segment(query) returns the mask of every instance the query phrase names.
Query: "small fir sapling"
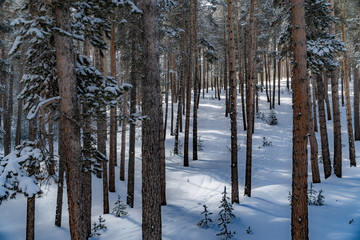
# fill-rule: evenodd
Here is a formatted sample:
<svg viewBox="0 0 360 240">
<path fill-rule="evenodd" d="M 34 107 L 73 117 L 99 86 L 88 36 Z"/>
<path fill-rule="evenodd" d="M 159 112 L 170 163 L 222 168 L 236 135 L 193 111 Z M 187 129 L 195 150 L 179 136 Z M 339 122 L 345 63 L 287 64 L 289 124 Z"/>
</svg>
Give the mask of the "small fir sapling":
<svg viewBox="0 0 360 240">
<path fill-rule="evenodd" d="M 233 210 L 232 204 L 228 202 L 229 197 L 227 197 L 226 187 L 224 187 L 223 198 L 222 196 L 221 204 L 219 207 L 220 209 L 218 221 L 219 221 L 218 226 L 220 230 L 220 233 L 217 233 L 217 236 L 221 237 L 223 239 L 228 240 L 226 239 L 231 239 L 235 233 L 228 229 L 228 225 L 235 216 L 232 212 Z"/>
<path fill-rule="evenodd" d="M 263 137 L 263 146 L 272 146 L 272 142 L 266 139 L 266 137 Z"/>
<path fill-rule="evenodd" d="M 198 140 L 197 150 L 200 152 L 204 151 L 203 139 L 202 141 L 201 139 L 201 135 L 200 137 L 199 135 Z"/>
<path fill-rule="evenodd" d="M 99 221 L 99 223 L 98 224 L 94 222 L 91 234 L 90 233 L 90 237 L 98 237 L 102 234 L 98 232 L 100 231 L 98 230 L 102 230 L 103 232 L 107 230 L 107 227 L 105 225 L 105 219 L 103 219 L 100 215 L 98 219 Z"/>
<path fill-rule="evenodd" d="M 320 190 L 318 194 L 316 190 L 315 192 L 312 182 L 310 185 L 310 190 L 308 190 L 308 204 L 311 205 L 320 206 L 324 205 L 324 201 L 325 197 L 323 195 L 323 190 Z"/>
<path fill-rule="evenodd" d="M 207 208 L 209 208 L 205 205 L 203 205 L 204 209 L 204 211 L 200 214 L 204 215 L 204 219 L 200 220 L 197 224 L 198 227 L 206 229 L 210 227 L 209 224 L 213 222 L 211 218 L 209 216 L 213 214 L 213 213 L 208 211 Z"/>
<path fill-rule="evenodd" d="M 250 225 L 246 231 L 247 234 L 251 234 L 252 232 Z"/>
<path fill-rule="evenodd" d="M 112 213 L 114 213 L 116 217 L 124 217 L 128 215 L 128 212 L 125 211 L 127 207 L 126 208 L 126 204 L 121 201 L 120 195 L 118 195 L 118 198 L 112 211 Z"/>
<path fill-rule="evenodd" d="M 266 123 L 268 123 L 270 125 L 277 125 L 278 123 L 278 119 L 277 119 L 275 111 L 272 109 L 269 114 L 268 119 L 267 117 Z"/>
</svg>

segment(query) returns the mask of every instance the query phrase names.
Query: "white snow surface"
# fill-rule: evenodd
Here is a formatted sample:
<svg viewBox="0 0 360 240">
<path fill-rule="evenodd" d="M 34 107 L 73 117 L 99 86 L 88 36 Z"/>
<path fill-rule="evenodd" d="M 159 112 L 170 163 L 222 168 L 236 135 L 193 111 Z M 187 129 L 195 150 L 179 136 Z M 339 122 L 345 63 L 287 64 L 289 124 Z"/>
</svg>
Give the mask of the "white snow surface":
<svg viewBox="0 0 360 240">
<path fill-rule="evenodd" d="M 225 117 L 224 110 L 225 95 L 222 91 L 221 100 L 214 99 L 214 92 L 210 90 L 203 100 L 201 95 L 198 123 L 198 136 L 201 136 L 203 151 L 199 152 L 199 161 L 190 160 L 190 167 L 183 167 L 183 157 L 173 155 L 174 136 L 170 136 L 170 112 L 168 117 L 166 145 L 166 183 L 167 205 L 162 207 L 162 223 L 163 239 L 172 240 L 205 240 L 218 239 L 216 235 L 219 231 L 217 221 L 223 188 L 226 186 L 230 197 L 231 190 L 230 173 L 230 119 Z M 279 124 L 271 127 L 259 118 L 255 118 L 255 132 L 253 138 L 252 197 L 244 197 L 246 134 L 242 127 L 241 101 L 238 96 L 238 133 L 239 153 L 238 157 L 240 204 L 233 204 L 235 217 L 228 228 L 236 232 L 233 239 L 250 240 L 291 240 L 290 224 L 291 210 L 287 196 L 291 190 L 292 160 L 292 119 L 291 96 L 283 85 L 281 105 L 276 105 L 275 110 Z M 325 206 L 309 206 L 309 237 L 313 240 L 360 240 L 360 172 L 358 168 L 349 168 L 348 149 L 348 137 L 346 127 L 345 107 L 341 107 L 343 156 L 343 178 L 339 179 L 334 174 L 325 181 L 323 174 L 323 166 L 320 162 L 321 183 L 313 185 L 316 191 L 323 190 L 325 198 Z M 107 232 L 101 232 L 100 240 L 136 240 L 142 238 L 141 229 L 141 145 L 140 138 L 136 138 L 135 189 L 135 205 L 133 209 L 127 208 L 129 215 L 123 218 L 117 218 L 112 214 L 102 214 L 102 180 L 93 176 L 93 199 L 92 222 L 98 222 L 99 215 L 106 219 Z M 62 227 L 55 227 L 56 183 L 43 190 L 44 194 L 36 199 L 35 240 L 63 240 L 70 239 L 68 222 L 67 199 L 64 194 Z M 25 239 L 26 200 L 23 196 L 16 199 L 5 201 L 0 206 L 0 240 Z M 127 182 L 119 181 L 119 163 L 116 169 L 116 193 L 109 193 L 111 210 L 114 206 L 118 193 L 125 202 Z M 209 229 L 198 228 L 197 224 L 202 218 L 203 204 L 207 205 L 209 211 L 214 213 L 210 216 L 214 222 Z M 260 111 L 267 116 L 269 112 L 265 92 L 260 94 Z M 327 121 L 330 151 L 332 160 L 333 146 L 332 121 Z M 272 146 L 263 147 L 263 137 L 272 142 Z M 360 144 L 357 140 L 356 145 L 357 159 L 359 162 Z M 309 185 L 311 181 L 311 170 L 309 161 Z M 121 134 L 118 135 L 118 144 L 121 144 Z M 192 140 L 190 135 L 190 157 L 192 146 Z M 252 233 L 245 233 L 250 225 Z M 320 154 L 320 137 L 317 133 Z M 184 142 L 184 132 L 179 138 Z M 142 132 L 138 128 L 137 135 Z M 174 105 L 175 112 L 178 107 Z"/>
</svg>

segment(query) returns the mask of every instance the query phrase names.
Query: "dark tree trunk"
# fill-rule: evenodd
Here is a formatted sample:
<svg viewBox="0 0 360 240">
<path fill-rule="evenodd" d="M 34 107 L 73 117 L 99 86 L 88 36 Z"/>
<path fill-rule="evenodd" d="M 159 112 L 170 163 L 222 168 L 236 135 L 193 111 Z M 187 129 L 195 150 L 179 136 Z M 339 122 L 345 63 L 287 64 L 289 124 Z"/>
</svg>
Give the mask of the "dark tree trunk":
<svg viewBox="0 0 360 240">
<path fill-rule="evenodd" d="M 360 140 L 360 124 L 359 117 L 360 119 L 359 112 L 359 106 L 360 82 L 360 78 L 359 69 L 355 67 L 353 72 L 354 74 L 354 121 L 355 137 L 355 141 L 358 140 Z M 360 52 L 360 49 L 359 50 Z"/>
<path fill-rule="evenodd" d="M 135 163 L 135 123 L 130 123 L 129 144 L 129 149 L 128 170 L 128 174 L 127 197 L 127 204 L 133 209 L 134 203 L 134 197 Z M 137 53 L 136 48 L 136 38 L 137 40 L 135 29 L 131 29 L 131 33 L 133 41 L 132 40 L 131 59 L 131 70 L 130 77 L 132 86 L 130 98 L 130 115 L 135 117 L 136 111 L 136 93 L 137 89 L 136 70 Z"/>
<path fill-rule="evenodd" d="M 162 240 L 161 207 L 160 154 L 162 119 L 161 102 L 158 51 L 158 33 L 156 0 L 142 0 L 143 10 L 143 36 L 144 70 L 144 78 L 142 84 L 142 97 L 147 100 L 142 102 L 142 106 L 143 114 L 149 117 L 142 125 L 142 214 L 142 236 L 143 240 Z"/>
<path fill-rule="evenodd" d="M 116 108 L 115 106 L 111 106 L 110 111 L 110 134 L 109 139 L 110 137 L 109 165 L 109 191 L 111 192 L 115 192 L 115 165 L 117 161 L 117 125 L 116 112 Z M 116 61 L 115 32 L 115 25 L 113 25 L 112 28 L 111 32 L 110 49 L 110 71 L 111 75 L 115 80 L 116 78 Z M 112 15 L 112 19 L 114 19 L 114 15 Z"/>
<path fill-rule="evenodd" d="M 188 74 L 186 88 L 186 110 L 185 127 L 184 148 L 184 166 L 189 166 L 189 145 L 190 113 L 191 95 L 193 71 L 193 65 L 192 61 L 193 51 L 193 1 L 195 0 L 190 0 L 190 31 L 189 36 L 190 40 L 189 45 L 189 55 Z"/>
<path fill-rule="evenodd" d="M 255 41 L 256 41 L 254 37 L 255 33 L 255 26 L 254 22 L 255 20 L 254 16 L 255 8 L 255 0 L 251 0 L 250 11 L 250 16 L 249 39 L 249 52 L 248 56 L 249 60 L 248 61 L 249 67 L 247 93 L 246 101 L 247 105 L 247 135 L 246 158 L 245 193 L 248 197 L 251 197 L 251 180 L 252 158 L 252 150 L 253 116 L 254 111 L 253 100 L 254 86 L 256 77 L 255 74 L 255 69 L 256 65 L 255 58 Z"/>
<path fill-rule="evenodd" d="M 235 65 L 235 45 L 234 32 L 233 9 L 233 0 L 227 0 L 228 24 L 228 40 L 229 68 L 229 73 L 230 95 L 230 108 L 231 130 L 231 184 L 232 188 L 231 197 L 231 202 L 239 203 L 238 177 L 238 169 L 237 160 L 238 155 L 237 138 L 237 106 L 236 101 L 237 93 L 237 89 Z"/>
<path fill-rule="evenodd" d="M 328 78 L 327 74 L 323 74 L 324 82 L 324 93 L 326 106 L 327 114 L 327 120 L 331 121 L 331 111 L 329 99 L 328 90 Z"/>
<path fill-rule="evenodd" d="M 239 90 L 241 97 L 242 114 L 243 122 L 243 128 L 245 132 L 247 127 L 246 124 L 246 113 L 245 106 L 244 87 L 244 78 L 242 64 L 242 50 L 241 52 L 242 39 L 240 36 L 240 22 L 238 19 L 238 10 L 239 12 L 238 6 L 239 0 L 236 0 L 235 18 L 236 20 L 236 31 L 237 43 L 238 67 L 239 71 L 238 75 L 239 79 Z"/>
<path fill-rule="evenodd" d="M 59 159 L 59 169 L 58 176 L 57 201 L 56 205 L 55 224 L 56 226 L 61 227 L 62 212 L 63 198 L 64 178 L 65 168 L 65 164 L 64 159 L 65 158 L 61 157 Z M 58 152 L 59 156 L 62 156 L 63 156 L 61 142 L 62 144 L 61 134 L 59 131 L 58 148 Z M 61 129 L 61 127 L 59 122 L 59 129 Z M 91 226 L 91 222 L 90 220 L 90 224 Z M 91 227 L 90 225 L 90 229 L 91 231 Z"/>
<path fill-rule="evenodd" d="M 321 143 L 322 155 L 325 179 L 327 179 L 331 174 L 331 165 L 329 147 L 328 141 L 327 128 L 325 112 L 325 106 L 324 101 L 325 103 L 324 94 L 324 84 L 323 79 L 321 74 L 316 74 L 317 87 L 318 105 L 319 121 L 320 129 Z"/>
<path fill-rule="evenodd" d="M 317 132 L 318 132 L 318 128 L 317 113 L 317 100 L 316 102 L 317 96 L 317 88 L 315 80 L 312 77 L 311 80 L 312 88 L 313 104 L 313 121 L 314 131 Z"/>
<path fill-rule="evenodd" d="M 350 97 L 349 80 L 348 61 L 347 57 L 347 53 L 343 53 L 342 56 L 343 59 L 342 62 L 344 84 L 346 108 L 347 130 L 348 133 L 349 151 L 350 166 L 355 166 L 356 168 L 355 150 L 354 135 L 352 119 L 351 104 Z M 345 27 L 343 23 L 341 26 L 341 38 L 342 42 L 346 44 L 345 29 Z"/>
<path fill-rule="evenodd" d="M 126 132 L 127 119 L 126 119 L 128 104 L 128 93 L 124 93 L 123 97 L 123 101 L 122 112 L 124 117 L 122 120 L 122 128 L 121 145 L 121 149 L 120 170 L 120 181 L 125 181 L 125 163 L 126 145 Z"/>
<path fill-rule="evenodd" d="M 198 113 L 197 115 L 198 109 L 198 93 L 199 95 L 198 88 L 199 82 L 201 81 L 200 77 L 199 66 L 199 57 L 198 38 L 198 34 L 197 5 L 197 0 L 194 0 L 194 21 L 193 25 L 194 29 L 194 56 L 195 60 L 194 62 L 195 66 L 194 79 L 194 93 L 193 114 L 193 160 L 198 160 L 198 150 L 197 152 L 198 144 L 198 132 L 197 125 Z"/>
<path fill-rule="evenodd" d="M 313 115 L 311 106 L 312 104 L 310 88 L 310 84 L 308 84 L 308 95 L 307 102 L 308 100 L 309 122 L 309 138 L 311 153 L 311 161 L 312 179 L 313 183 L 319 183 L 321 182 L 320 177 L 320 175 L 318 163 L 318 145 L 313 125 Z"/>
</svg>

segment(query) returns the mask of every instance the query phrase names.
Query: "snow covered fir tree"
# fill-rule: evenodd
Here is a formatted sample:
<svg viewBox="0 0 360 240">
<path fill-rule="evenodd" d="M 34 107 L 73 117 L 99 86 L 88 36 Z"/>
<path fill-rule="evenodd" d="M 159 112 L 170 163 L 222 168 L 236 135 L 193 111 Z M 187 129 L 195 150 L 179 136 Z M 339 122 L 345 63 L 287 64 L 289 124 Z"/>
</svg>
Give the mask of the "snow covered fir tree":
<svg viewBox="0 0 360 240">
<path fill-rule="evenodd" d="M 360 2 L 356 0 L 250 0 L 244 1 L 218 0 L 0 0 L 0 217 L 0 239 L 52 240 L 121 239 L 137 240 L 184 239 L 204 239 L 301 240 L 314 239 L 339 240 L 360 239 L 358 213 L 360 192 L 358 162 L 360 147 Z"/>
</svg>

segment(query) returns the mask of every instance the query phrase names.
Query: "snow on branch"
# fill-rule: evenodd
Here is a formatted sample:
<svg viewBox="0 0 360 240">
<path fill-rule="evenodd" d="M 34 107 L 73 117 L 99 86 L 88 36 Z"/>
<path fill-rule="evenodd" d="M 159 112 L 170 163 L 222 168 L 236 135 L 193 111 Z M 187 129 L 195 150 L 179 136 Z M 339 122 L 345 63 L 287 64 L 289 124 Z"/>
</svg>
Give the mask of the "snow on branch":
<svg viewBox="0 0 360 240">
<path fill-rule="evenodd" d="M 60 100 L 60 96 L 55 96 L 57 97 L 54 97 L 44 100 L 39 103 L 35 109 L 33 109 L 28 113 L 27 118 L 29 120 L 31 120 L 35 118 L 40 108 L 43 108 L 59 100 Z"/>
<path fill-rule="evenodd" d="M 36 174 L 39 173 L 40 164 L 45 158 L 43 154 L 40 149 L 36 147 L 36 142 L 26 142 L 21 145 L 17 146 L 14 151 L 13 151 L 2 159 L 0 162 L 0 205 L 3 200 L 10 198 L 15 198 L 16 194 L 21 193 L 28 197 L 32 197 L 37 194 L 41 194 L 41 190 L 39 186 L 36 178 Z"/>
</svg>

